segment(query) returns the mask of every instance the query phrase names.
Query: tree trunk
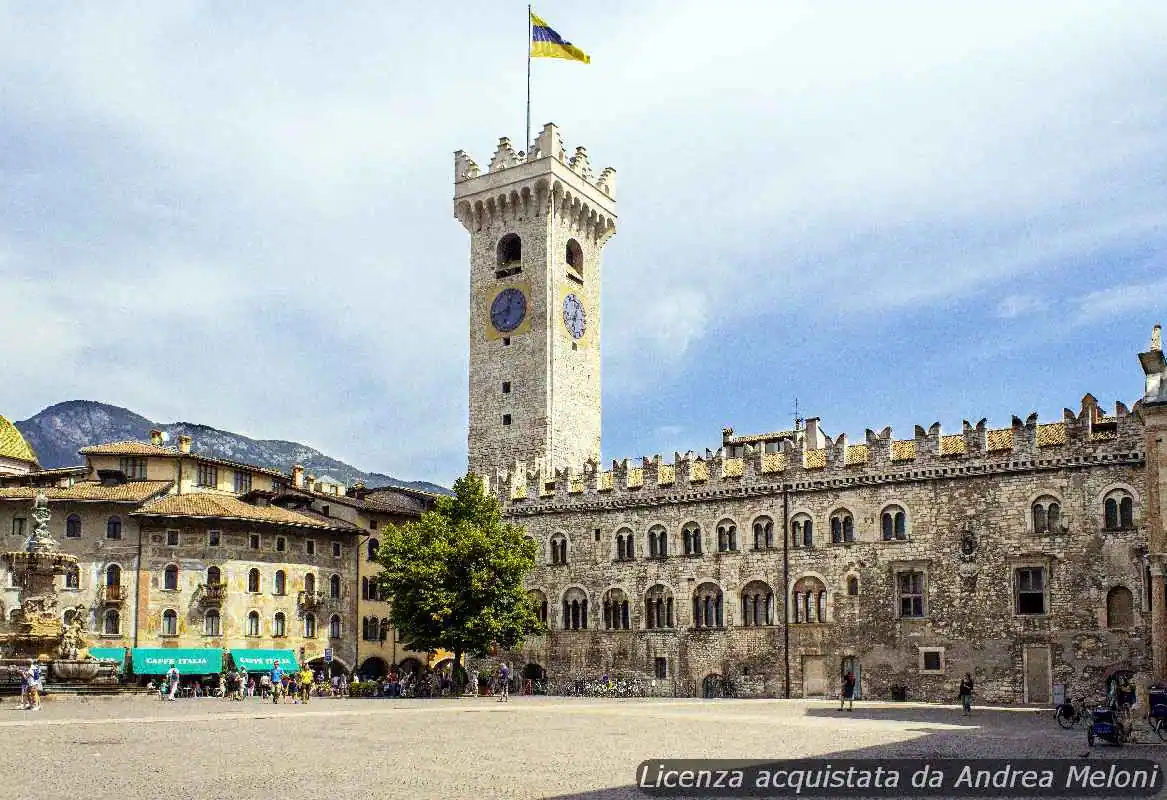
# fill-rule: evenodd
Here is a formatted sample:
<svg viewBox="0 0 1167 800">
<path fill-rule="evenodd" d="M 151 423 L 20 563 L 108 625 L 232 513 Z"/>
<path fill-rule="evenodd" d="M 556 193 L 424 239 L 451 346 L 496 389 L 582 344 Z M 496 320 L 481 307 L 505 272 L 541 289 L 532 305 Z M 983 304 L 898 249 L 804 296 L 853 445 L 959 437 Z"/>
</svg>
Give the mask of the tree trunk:
<svg viewBox="0 0 1167 800">
<path fill-rule="evenodd" d="M 466 682 L 464 678 L 464 671 L 461 666 L 462 651 L 455 647 L 452 671 L 452 676 L 455 686 L 460 694 L 464 693 Z"/>
</svg>

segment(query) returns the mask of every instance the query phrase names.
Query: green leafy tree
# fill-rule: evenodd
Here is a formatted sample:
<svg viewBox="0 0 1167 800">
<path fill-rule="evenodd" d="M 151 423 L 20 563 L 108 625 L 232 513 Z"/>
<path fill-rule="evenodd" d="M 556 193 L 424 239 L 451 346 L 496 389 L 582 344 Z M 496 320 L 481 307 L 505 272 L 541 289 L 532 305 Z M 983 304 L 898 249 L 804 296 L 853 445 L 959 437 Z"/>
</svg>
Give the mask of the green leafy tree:
<svg viewBox="0 0 1167 800">
<path fill-rule="evenodd" d="M 390 618 L 406 646 L 417 651 L 444 649 L 454 652 L 455 675 L 462 676 L 462 654 L 484 655 L 494 645 L 507 650 L 521 645 L 526 637 L 546 632 L 522 583 L 535 565 L 536 547 L 519 526 L 503 522 L 499 501 L 485 491 L 480 477 L 470 474 L 454 482 L 453 495 L 440 497 L 418 520 L 386 527 L 376 559 L 383 569 L 377 580 L 391 604 Z"/>
</svg>

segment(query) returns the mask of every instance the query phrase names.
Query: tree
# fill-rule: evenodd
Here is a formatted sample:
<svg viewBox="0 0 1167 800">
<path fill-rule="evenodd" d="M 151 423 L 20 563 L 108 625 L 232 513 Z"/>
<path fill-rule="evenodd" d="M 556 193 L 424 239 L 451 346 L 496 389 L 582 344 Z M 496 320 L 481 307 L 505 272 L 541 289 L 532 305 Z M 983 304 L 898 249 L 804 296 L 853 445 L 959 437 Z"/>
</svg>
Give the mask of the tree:
<svg viewBox="0 0 1167 800">
<path fill-rule="evenodd" d="M 444 649 L 454 652 L 455 675 L 461 675 L 461 658 L 466 652 L 482 656 L 494 645 L 507 650 L 521 645 L 525 637 L 546 631 L 522 583 L 535 564 L 536 546 L 518 525 L 503 522 L 499 501 L 486 493 L 480 477 L 470 474 L 454 482 L 453 496 L 443 496 L 416 521 L 386 527 L 376 558 L 383 570 L 376 580 L 391 604 L 390 617 L 406 646 L 417 651 Z"/>
</svg>

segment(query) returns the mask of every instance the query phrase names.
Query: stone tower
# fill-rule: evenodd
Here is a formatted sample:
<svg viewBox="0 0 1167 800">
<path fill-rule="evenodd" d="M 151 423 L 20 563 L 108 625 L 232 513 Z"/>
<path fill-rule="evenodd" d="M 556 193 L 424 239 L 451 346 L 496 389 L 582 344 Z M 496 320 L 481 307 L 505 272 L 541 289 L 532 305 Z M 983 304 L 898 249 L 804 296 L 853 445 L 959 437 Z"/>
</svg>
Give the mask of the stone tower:
<svg viewBox="0 0 1167 800">
<path fill-rule="evenodd" d="M 557 128 L 548 123 L 526 154 L 515 152 L 508 139 L 502 138 L 485 173 L 460 150 L 455 155 L 455 215 L 470 234 L 469 403 L 469 469 L 494 481 L 500 469 L 513 468 L 517 462 L 546 471 L 572 466 L 579 469 L 587 459 L 599 459 L 601 427 L 600 321 L 601 249 L 615 230 L 615 171 L 609 167 L 594 179 L 583 146 L 567 159 Z"/>
</svg>

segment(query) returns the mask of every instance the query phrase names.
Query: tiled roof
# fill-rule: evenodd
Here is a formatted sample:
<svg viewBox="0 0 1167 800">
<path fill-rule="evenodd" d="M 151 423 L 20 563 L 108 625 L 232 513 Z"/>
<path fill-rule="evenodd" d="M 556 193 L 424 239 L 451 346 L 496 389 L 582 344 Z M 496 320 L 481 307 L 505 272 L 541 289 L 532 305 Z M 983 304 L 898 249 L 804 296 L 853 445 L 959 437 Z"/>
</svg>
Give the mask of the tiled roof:
<svg viewBox="0 0 1167 800">
<path fill-rule="evenodd" d="M 845 465 L 853 465 L 866 464 L 869 459 L 869 447 L 865 444 L 860 444 L 847 446 L 845 453 L 844 460 Z"/>
<path fill-rule="evenodd" d="M 762 458 L 762 470 L 763 474 L 770 474 L 784 471 L 786 466 L 786 455 L 782 453 L 775 453 L 771 454 L 764 454 Z"/>
<path fill-rule="evenodd" d="M 302 512 L 295 512 L 276 506 L 255 506 L 244 502 L 233 496 L 199 492 L 192 494 L 166 496 L 133 513 L 134 516 L 226 519 L 301 527 L 336 529 L 349 529 L 350 525 L 334 518 Z"/>
<path fill-rule="evenodd" d="M 96 445 L 83 448 L 78 452 L 83 455 L 153 456 L 166 457 L 187 457 L 214 464 L 261 473 L 288 481 L 289 476 L 279 470 L 216 457 L 193 452 L 188 454 L 180 452 L 176 447 L 156 445 L 146 442 L 130 440 Z"/>
<path fill-rule="evenodd" d="M 43 493 L 51 501 L 116 502 L 127 502 L 140 503 L 170 490 L 173 485 L 172 481 L 134 481 L 112 486 L 107 486 L 95 481 L 83 481 L 66 488 L 50 487 L 41 488 L 29 487 L 0 487 L 0 500 L 33 500 L 39 493 Z"/>
<path fill-rule="evenodd" d="M 1037 434 L 1037 442 L 1039 446 L 1050 446 L 1067 444 L 1067 433 L 1065 423 L 1052 423 L 1046 424 L 1038 425 Z"/>
<path fill-rule="evenodd" d="M 707 463 L 703 461 L 696 461 L 692 463 L 690 474 L 690 482 L 701 482 L 709 480 Z"/>
<path fill-rule="evenodd" d="M 18 429 L 8 420 L 0 415 L 0 457 L 26 462 L 36 465 L 39 463 L 34 452 Z"/>
<path fill-rule="evenodd" d="M 610 470 L 599 473 L 598 490 L 603 491 L 612 490 L 613 486 L 613 480 L 612 473 Z"/>
<path fill-rule="evenodd" d="M 744 463 L 743 459 L 725 459 L 723 466 L 723 475 L 726 477 L 742 477 L 744 472 Z"/>
<path fill-rule="evenodd" d="M 1011 450 L 1013 446 L 1013 431 L 1010 427 L 1009 428 L 995 429 L 987 431 L 987 449 L 990 451 Z"/>
<path fill-rule="evenodd" d="M 892 442 L 891 453 L 891 461 L 913 460 L 916 456 L 916 444 L 915 440 L 898 440 Z"/>
<path fill-rule="evenodd" d="M 663 464 L 659 466 L 658 475 L 658 485 L 670 485 L 675 484 L 675 465 L 667 465 Z"/>
<path fill-rule="evenodd" d="M 805 469 L 820 469 L 826 467 L 827 459 L 827 454 L 825 449 L 805 450 Z"/>
<path fill-rule="evenodd" d="M 371 513 L 418 515 L 422 513 L 424 500 L 411 495 L 404 496 L 390 492 L 371 494 L 363 498 L 350 497 L 346 495 L 335 495 L 328 493 L 311 492 L 304 489 L 288 488 L 283 496 L 294 496 L 306 501 L 314 500 L 329 504 L 346 506 Z"/>
<path fill-rule="evenodd" d="M 940 437 L 939 455 L 962 455 L 967 453 L 967 448 L 965 439 L 962 434 L 954 434 Z"/>
<path fill-rule="evenodd" d="M 629 468 L 627 472 L 626 481 L 626 485 L 630 488 L 637 488 L 642 487 L 644 483 L 643 476 L 643 468 Z"/>
</svg>

